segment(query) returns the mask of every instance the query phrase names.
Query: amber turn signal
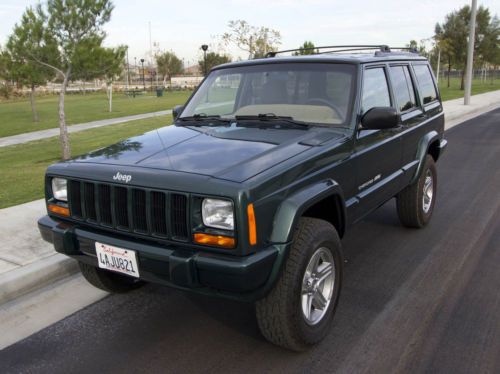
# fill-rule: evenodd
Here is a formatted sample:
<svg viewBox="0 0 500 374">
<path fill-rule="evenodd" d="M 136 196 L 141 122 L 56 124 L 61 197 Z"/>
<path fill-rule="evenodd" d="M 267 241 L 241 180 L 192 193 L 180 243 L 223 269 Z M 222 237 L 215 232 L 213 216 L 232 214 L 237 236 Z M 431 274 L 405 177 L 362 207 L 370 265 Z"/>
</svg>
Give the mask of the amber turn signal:
<svg viewBox="0 0 500 374">
<path fill-rule="evenodd" d="M 257 241 L 256 222 L 253 204 L 248 204 L 247 209 L 248 223 L 249 237 L 249 241 L 250 245 L 254 245 L 258 242 Z"/>
<path fill-rule="evenodd" d="M 216 246 L 226 248 L 235 248 L 235 239 L 231 237 L 224 236 L 218 235 L 213 235 L 201 233 L 194 233 L 194 241 L 199 244 L 205 245 Z"/>
<path fill-rule="evenodd" d="M 69 208 L 53 204 L 49 204 L 48 207 L 48 211 L 52 213 L 60 215 L 69 217 L 70 215 L 70 213 Z"/>
</svg>

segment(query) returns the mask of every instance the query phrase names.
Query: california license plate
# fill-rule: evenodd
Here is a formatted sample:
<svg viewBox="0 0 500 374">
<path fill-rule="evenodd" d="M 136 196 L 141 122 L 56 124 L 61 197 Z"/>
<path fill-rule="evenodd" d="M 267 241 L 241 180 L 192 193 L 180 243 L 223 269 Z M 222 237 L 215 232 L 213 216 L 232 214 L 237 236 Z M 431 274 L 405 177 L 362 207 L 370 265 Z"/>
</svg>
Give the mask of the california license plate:
<svg viewBox="0 0 500 374">
<path fill-rule="evenodd" d="M 96 253 L 99 267 L 108 270 L 121 273 L 135 277 L 139 277 L 139 269 L 138 269 L 136 252 L 132 250 L 117 247 L 97 242 L 95 242 Z"/>
</svg>

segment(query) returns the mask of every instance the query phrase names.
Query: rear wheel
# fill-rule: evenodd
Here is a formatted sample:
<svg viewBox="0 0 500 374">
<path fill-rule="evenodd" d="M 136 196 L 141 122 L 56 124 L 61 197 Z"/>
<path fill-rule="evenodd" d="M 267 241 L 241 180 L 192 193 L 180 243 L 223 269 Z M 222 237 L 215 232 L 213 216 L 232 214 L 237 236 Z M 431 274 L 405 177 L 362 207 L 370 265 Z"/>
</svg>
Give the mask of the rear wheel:
<svg viewBox="0 0 500 374">
<path fill-rule="evenodd" d="M 279 279 L 274 287 L 266 297 L 256 303 L 256 311 L 259 327 L 263 335 L 273 343 L 292 350 L 301 351 L 322 340 L 329 331 L 340 292 L 342 272 L 342 260 L 340 239 L 334 227 L 328 222 L 312 218 L 302 218 L 295 233 L 293 244 Z"/>
<path fill-rule="evenodd" d="M 397 195 L 397 208 L 399 218 L 402 224 L 408 227 L 419 228 L 423 227 L 428 224 L 432 216 L 436 198 L 437 180 L 437 173 L 434 160 L 431 155 L 427 155 L 425 161 L 423 169 L 419 178 L 415 183 L 407 187 Z"/>
<path fill-rule="evenodd" d="M 78 262 L 81 273 L 89 283 L 98 288 L 111 293 L 124 293 L 138 288 L 145 284 L 144 282 L 128 276 L 104 270 L 82 262 Z"/>
</svg>

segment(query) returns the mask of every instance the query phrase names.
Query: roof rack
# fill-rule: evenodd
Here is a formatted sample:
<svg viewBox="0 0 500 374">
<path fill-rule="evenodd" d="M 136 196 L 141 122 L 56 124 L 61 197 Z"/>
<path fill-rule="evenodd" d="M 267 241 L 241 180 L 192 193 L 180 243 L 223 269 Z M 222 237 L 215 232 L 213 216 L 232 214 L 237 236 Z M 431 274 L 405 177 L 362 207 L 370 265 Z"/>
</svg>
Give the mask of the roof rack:
<svg viewBox="0 0 500 374">
<path fill-rule="evenodd" d="M 325 46 L 305 48 L 301 48 L 285 50 L 268 52 L 265 57 L 276 57 L 277 54 L 302 51 L 310 51 L 308 50 L 317 51 L 313 54 L 324 54 L 331 53 L 346 52 L 368 50 L 376 50 L 375 54 L 378 55 L 380 54 L 393 53 L 393 50 L 405 51 L 414 54 L 419 52 L 414 48 L 404 47 L 390 47 L 386 45 L 338 45 L 336 46 Z M 331 49 L 328 51 L 319 51 L 323 49 Z"/>
</svg>

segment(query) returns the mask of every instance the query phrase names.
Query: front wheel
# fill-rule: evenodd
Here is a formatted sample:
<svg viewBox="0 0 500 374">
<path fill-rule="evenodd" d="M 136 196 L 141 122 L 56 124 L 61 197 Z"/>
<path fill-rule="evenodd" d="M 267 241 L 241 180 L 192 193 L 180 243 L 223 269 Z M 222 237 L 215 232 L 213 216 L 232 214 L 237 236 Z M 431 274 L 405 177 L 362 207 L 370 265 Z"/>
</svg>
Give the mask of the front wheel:
<svg viewBox="0 0 500 374">
<path fill-rule="evenodd" d="M 289 255 L 277 283 L 267 296 L 256 303 L 256 311 L 259 328 L 266 339 L 277 345 L 296 351 L 301 351 L 322 340 L 329 331 L 340 293 L 342 274 L 342 260 L 340 239 L 334 227 L 329 223 L 323 220 L 305 217 L 300 220 Z"/>
</svg>

